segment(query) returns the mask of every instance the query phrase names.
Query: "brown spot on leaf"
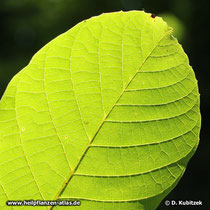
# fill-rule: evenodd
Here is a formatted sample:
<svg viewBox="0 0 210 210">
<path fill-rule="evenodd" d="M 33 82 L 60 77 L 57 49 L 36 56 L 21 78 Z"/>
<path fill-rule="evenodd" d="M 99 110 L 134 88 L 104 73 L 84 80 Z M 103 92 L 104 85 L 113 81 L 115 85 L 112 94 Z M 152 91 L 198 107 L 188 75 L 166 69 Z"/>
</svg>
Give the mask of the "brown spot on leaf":
<svg viewBox="0 0 210 210">
<path fill-rule="evenodd" d="M 154 18 L 157 16 L 155 14 L 151 14 L 151 17 Z"/>
</svg>

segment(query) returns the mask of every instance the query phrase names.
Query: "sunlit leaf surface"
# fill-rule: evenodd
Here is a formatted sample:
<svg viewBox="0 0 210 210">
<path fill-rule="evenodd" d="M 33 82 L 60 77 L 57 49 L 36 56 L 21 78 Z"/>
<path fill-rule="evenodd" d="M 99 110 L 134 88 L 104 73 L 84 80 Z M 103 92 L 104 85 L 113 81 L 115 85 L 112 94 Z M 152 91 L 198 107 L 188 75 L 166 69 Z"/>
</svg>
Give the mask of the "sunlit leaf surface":
<svg viewBox="0 0 210 210">
<path fill-rule="evenodd" d="M 156 208 L 164 197 L 173 189 L 183 174 L 188 161 L 195 151 L 198 145 L 200 125 L 199 102 L 199 97 L 196 79 L 187 57 L 176 40 L 172 35 L 173 31 L 162 19 L 140 11 L 103 14 L 80 23 L 45 46 L 34 56 L 28 66 L 12 79 L 0 103 L 0 209 L 28 209 L 32 207 L 6 207 L 6 200 L 57 200 L 81 200 L 81 206 L 75 208 L 96 210 L 103 209 L 146 209 L 150 210 Z M 53 209 L 69 208 L 57 206 Z M 45 209 L 48 207 L 36 207 L 36 209 Z"/>
</svg>

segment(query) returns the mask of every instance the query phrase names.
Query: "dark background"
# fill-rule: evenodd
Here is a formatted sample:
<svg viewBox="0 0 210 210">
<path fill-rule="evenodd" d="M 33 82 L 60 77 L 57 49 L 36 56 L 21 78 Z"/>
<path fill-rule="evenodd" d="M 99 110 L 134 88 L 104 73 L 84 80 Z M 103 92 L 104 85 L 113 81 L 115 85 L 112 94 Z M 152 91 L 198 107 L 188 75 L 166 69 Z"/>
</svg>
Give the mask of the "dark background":
<svg viewBox="0 0 210 210">
<path fill-rule="evenodd" d="M 177 35 L 186 53 L 188 54 L 190 62 L 198 79 L 201 96 L 202 127 L 200 137 L 200 144 L 196 153 L 190 161 L 183 177 L 177 186 L 164 200 L 158 209 L 176 209 L 180 208 L 185 209 L 210 209 L 210 182 L 209 169 L 210 161 L 209 150 L 210 144 L 208 127 L 210 122 L 210 114 L 209 110 L 210 104 L 210 73 L 209 63 L 210 59 L 210 35 L 208 29 L 210 26 L 210 8 L 207 0 L 124 0 L 0 0 L 0 98 L 5 90 L 6 86 L 14 75 L 27 65 L 33 55 L 43 46 L 58 35 L 64 32 L 82 20 L 98 15 L 104 12 L 109 12 L 123 10 L 143 10 L 160 15 L 164 13 L 168 13 L 176 16 L 182 25 L 181 32 Z M 165 200 L 200 200 L 204 203 L 202 207 L 167 207 L 163 204 Z"/>
</svg>

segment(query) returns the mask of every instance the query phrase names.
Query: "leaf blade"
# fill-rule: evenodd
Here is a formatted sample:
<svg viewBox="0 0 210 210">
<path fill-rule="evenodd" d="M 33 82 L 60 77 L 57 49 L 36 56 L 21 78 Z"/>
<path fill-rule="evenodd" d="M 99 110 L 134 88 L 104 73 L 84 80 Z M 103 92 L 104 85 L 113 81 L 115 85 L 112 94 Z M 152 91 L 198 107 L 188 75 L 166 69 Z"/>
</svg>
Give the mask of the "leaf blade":
<svg viewBox="0 0 210 210">
<path fill-rule="evenodd" d="M 172 30 L 159 18 L 154 19 L 142 12 L 134 11 L 105 14 L 81 23 L 48 44 L 36 54 L 26 69 L 20 74 L 18 83 L 12 82 L 17 90 L 14 103 L 12 107 L 17 113 L 17 117 L 11 116 L 15 126 L 15 118 L 21 122 L 16 132 L 6 131 L 7 124 L 4 118 L 0 117 L 0 129 L 4 130 L 3 137 L 4 142 L 23 147 L 26 153 L 22 156 L 28 161 L 28 165 L 40 186 L 40 191 L 45 199 L 60 199 L 75 198 L 82 199 L 86 203 L 80 207 L 84 209 L 92 208 L 96 209 L 100 202 L 114 207 L 123 209 L 129 206 L 138 206 L 143 209 L 152 209 L 156 207 L 164 196 L 174 187 L 184 172 L 187 162 L 197 147 L 200 121 L 199 108 L 199 97 L 195 77 L 186 56 L 177 41 L 171 36 Z M 0 107 L 6 116 L 4 109 L 8 109 L 8 102 L 9 92 L 7 91 L 1 102 Z M 7 140 L 8 133 L 16 134 L 18 130 L 22 137 Z M 8 173 L 12 173 L 11 180 L 19 169 L 15 166 L 15 172 L 9 170 L 0 175 L 4 177 Z M 24 186 L 19 186 L 22 190 L 27 189 L 26 182 L 23 178 Z M 97 201 L 91 208 L 88 200 Z M 8 180 L 1 178 L 2 182 L 8 186 Z M 15 195 L 16 191 L 10 190 L 10 197 Z M 29 197 L 27 190 L 23 196 Z M 11 150 L 11 146 L 2 148 Z M 32 176 L 29 183 L 34 183 Z M 20 173 L 27 174 L 26 169 Z M 20 198 L 21 194 L 14 196 Z M 38 191 L 34 190 L 35 196 Z"/>
</svg>

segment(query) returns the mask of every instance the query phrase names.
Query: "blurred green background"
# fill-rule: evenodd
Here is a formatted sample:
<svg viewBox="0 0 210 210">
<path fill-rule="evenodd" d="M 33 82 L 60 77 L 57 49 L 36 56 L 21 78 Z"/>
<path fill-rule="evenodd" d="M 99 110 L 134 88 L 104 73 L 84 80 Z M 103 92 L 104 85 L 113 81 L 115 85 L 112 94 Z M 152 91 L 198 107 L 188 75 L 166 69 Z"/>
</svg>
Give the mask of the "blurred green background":
<svg viewBox="0 0 210 210">
<path fill-rule="evenodd" d="M 209 151 L 210 143 L 209 136 L 210 114 L 209 115 L 210 99 L 209 65 L 210 55 L 209 51 L 210 45 L 210 40 L 208 30 L 210 17 L 208 0 L 126 0 L 47 0 L 0 0 L 0 98 L 5 90 L 6 86 L 14 75 L 27 65 L 33 55 L 43 46 L 58 35 L 64 32 L 82 20 L 98 15 L 102 13 L 123 10 L 144 10 L 163 17 L 175 30 L 174 36 L 178 38 L 189 58 L 198 80 L 201 97 L 202 125 L 200 145 L 197 152 L 188 165 L 187 170 L 177 187 L 164 200 L 200 200 L 204 203 L 202 207 L 194 207 L 197 209 L 210 209 L 209 192 L 210 187 L 209 174 L 209 168 L 210 162 Z M 185 209 L 187 207 L 166 207 L 163 201 L 159 209 L 171 209 L 181 208 Z"/>
</svg>

